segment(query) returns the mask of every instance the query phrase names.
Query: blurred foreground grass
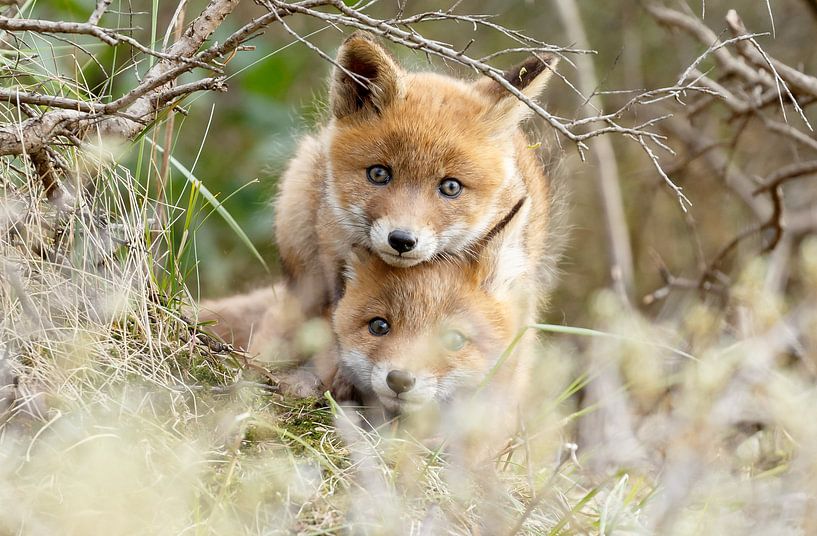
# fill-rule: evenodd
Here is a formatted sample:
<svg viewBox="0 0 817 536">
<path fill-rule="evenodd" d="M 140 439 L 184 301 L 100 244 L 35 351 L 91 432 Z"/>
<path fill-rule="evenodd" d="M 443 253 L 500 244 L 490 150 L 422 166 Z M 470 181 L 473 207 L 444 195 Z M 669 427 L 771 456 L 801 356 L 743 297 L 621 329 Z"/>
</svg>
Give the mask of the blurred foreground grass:
<svg viewBox="0 0 817 536">
<path fill-rule="evenodd" d="M 456 429 L 478 436 L 487 426 L 478 401 L 455 423 L 441 423 L 437 433 L 422 419 L 371 430 L 348 408 L 339 408 L 329 400 L 283 398 L 243 365 L 243 356 L 213 350 L 207 340 L 193 339 L 177 308 L 151 304 L 134 292 L 112 319 L 85 316 L 105 274 L 86 273 L 81 285 L 34 289 L 44 276 L 65 286 L 64 273 L 54 274 L 43 264 L 18 281 L 30 298 L 28 313 L 13 286 L 4 285 L 3 341 L 18 379 L 15 402 L 0 435 L 0 532 L 11 534 L 329 534 L 340 533 L 383 534 L 679 534 L 808 533 L 812 524 L 817 430 L 807 410 L 816 400 L 810 371 L 817 360 L 814 337 L 792 340 L 791 332 L 816 333 L 815 286 L 793 304 L 763 290 L 768 264 L 759 260 L 747 268 L 735 290 L 741 301 L 729 315 L 699 304 L 691 306 L 677 323 L 658 323 L 625 313 L 613 293 L 597 293 L 592 310 L 598 331 L 543 326 L 547 342 L 532 379 L 537 390 L 525 406 L 515 440 L 488 465 L 474 466 L 420 438 Z M 817 282 L 817 240 L 804 243 L 796 270 L 807 280 Z M 598 381 L 612 371 L 619 382 L 606 392 Z M 26 318 L 33 311 L 49 325 L 32 325 Z M 16 248 L 5 243 L 6 258 Z M 738 330 L 728 316 L 740 317 Z"/>
</svg>

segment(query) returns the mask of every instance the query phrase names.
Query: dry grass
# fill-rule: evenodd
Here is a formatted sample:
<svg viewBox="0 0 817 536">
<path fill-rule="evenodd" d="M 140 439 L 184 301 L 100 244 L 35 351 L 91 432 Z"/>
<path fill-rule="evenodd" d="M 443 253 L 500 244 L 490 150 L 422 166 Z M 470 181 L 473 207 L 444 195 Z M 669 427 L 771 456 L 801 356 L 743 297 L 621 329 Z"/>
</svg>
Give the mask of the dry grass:
<svg viewBox="0 0 817 536">
<path fill-rule="evenodd" d="M 358 424 L 351 409 L 316 400 L 294 401 L 270 394 L 225 356 L 215 355 L 192 340 L 178 309 L 147 300 L 157 266 L 145 247 L 121 246 L 102 267 L 77 261 L 69 268 L 36 254 L 30 237 L 13 234 L 3 245 L 3 341 L 6 363 L 18 379 L 17 396 L 0 435 L 0 499 L 6 507 L 0 523 L 3 533 L 95 533 L 196 534 L 279 533 L 464 534 L 473 533 L 582 534 L 789 533 L 810 528 L 817 432 L 807 411 L 816 395 L 806 376 L 815 363 L 813 285 L 792 304 L 764 291 L 767 264 L 759 260 L 749 265 L 734 292 L 739 299 L 727 316 L 697 303 L 679 309 L 676 319 L 659 324 L 626 314 L 611 294 L 599 293 L 594 312 L 604 333 L 550 333 L 534 379 L 537 390 L 513 445 L 489 466 L 474 466 L 447 450 L 417 439 L 425 422 L 372 431 Z M 90 250 L 79 259 L 94 258 L 104 241 L 86 239 L 91 230 L 77 209 L 63 219 L 74 228 L 74 243 Z M 125 212 L 110 211 L 111 220 L 143 239 L 142 205 L 136 202 Z M 797 269 L 804 281 L 817 282 L 817 241 L 805 242 Z M 479 435 L 481 407 L 476 401 L 460 413 L 461 422 L 440 424 Z M 609 369 L 621 383 L 611 391 L 589 389 Z M 24 202 L 41 226 L 50 220 L 33 193 Z M 581 388 L 600 399 L 579 409 L 575 395 Z M 111 180 L 127 180 L 127 173 L 108 164 Z"/>
</svg>

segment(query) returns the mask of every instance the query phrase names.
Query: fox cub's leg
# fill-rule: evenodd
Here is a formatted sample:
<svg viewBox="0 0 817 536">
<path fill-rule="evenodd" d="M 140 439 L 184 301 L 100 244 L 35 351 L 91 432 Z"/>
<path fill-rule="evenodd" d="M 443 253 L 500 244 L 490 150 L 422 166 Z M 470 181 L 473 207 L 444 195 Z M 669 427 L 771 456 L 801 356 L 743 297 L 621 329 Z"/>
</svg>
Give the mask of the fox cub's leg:
<svg viewBox="0 0 817 536">
<path fill-rule="evenodd" d="M 198 317 L 199 322 L 215 322 L 206 329 L 237 348 L 248 349 L 252 339 L 259 328 L 263 317 L 267 310 L 276 298 L 276 290 L 271 287 L 266 287 L 246 294 L 229 297 L 217 300 L 207 300 L 200 303 Z"/>
<path fill-rule="evenodd" d="M 319 238 L 317 234 L 316 223 L 325 174 L 324 165 L 321 161 L 321 150 L 319 138 L 308 136 L 302 140 L 294 157 L 280 180 L 279 193 L 275 203 L 275 236 L 289 289 L 296 295 L 307 317 L 319 315 L 323 306 L 328 299 L 329 293 L 321 266 Z"/>
</svg>

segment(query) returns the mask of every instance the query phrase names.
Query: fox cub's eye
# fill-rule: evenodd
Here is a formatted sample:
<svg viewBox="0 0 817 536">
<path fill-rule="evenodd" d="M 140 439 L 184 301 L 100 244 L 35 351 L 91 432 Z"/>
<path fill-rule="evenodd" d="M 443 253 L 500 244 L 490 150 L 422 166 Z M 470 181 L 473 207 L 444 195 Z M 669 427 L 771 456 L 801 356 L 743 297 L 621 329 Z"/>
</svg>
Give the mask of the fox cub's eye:
<svg viewBox="0 0 817 536">
<path fill-rule="evenodd" d="M 375 317 L 369 321 L 368 326 L 369 331 L 372 335 L 377 336 L 383 336 L 389 333 L 390 327 L 388 321 L 380 317 Z"/>
<path fill-rule="evenodd" d="M 380 164 L 371 166 L 366 170 L 367 178 L 371 183 L 379 185 L 384 185 L 391 181 L 391 170 L 387 166 L 379 165 Z"/>
<path fill-rule="evenodd" d="M 460 332 L 456 330 L 449 330 L 442 334 L 441 340 L 443 347 L 450 351 L 457 351 L 463 348 L 468 339 Z"/>
<path fill-rule="evenodd" d="M 438 187 L 439 192 L 445 197 L 450 198 L 454 198 L 458 197 L 461 193 L 463 189 L 462 185 L 457 179 L 451 178 L 444 178 L 440 183 Z"/>
</svg>

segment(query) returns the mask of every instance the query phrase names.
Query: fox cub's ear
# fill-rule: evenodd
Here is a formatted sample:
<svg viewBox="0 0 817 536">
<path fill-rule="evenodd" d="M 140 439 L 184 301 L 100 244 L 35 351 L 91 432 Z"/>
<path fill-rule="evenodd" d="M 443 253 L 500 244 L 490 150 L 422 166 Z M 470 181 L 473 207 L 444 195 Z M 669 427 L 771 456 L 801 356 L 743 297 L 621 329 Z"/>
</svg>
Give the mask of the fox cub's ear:
<svg viewBox="0 0 817 536">
<path fill-rule="evenodd" d="M 526 96 L 535 100 L 544 89 L 558 62 L 558 56 L 541 54 L 529 58 L 503 73 L 503 78 Z M 515 128 L 521 121 L 532 113 L 529 107 L 512 94 L 496 81 L 487 77 L 484 77 L 474 83 L 477 89 L 491 98 L 495 103 L 489 112 L 490 120 L 496 121 L 500 128 Z"/>
<path fill-rule="evenodd" d="M 376 42 L 373 36 L 365 32 L 355 32 L 346 39 L 339 49 L 332 78 L 330 93 L 331 108 L 335 118 L 342 118 L 357 113 L 379 112 L 399 94 L 399 81 L 402 71 L 388 52 Z"/>
<path fill-rule="evenodd" d="M 342 277 L 345 282 L 353 282 L 357 280 L 359 276 L 368 266 L 376 255 L 366 248 L 355 244 L 348 252 L 345 257 L 342 272 Z"/>
<path fill-rule="evenodd" d="M 481 254 L 477 273 L 482 287 L 490 294 L 499 299 L 507 299 L 528 271 L 527 260 L 521 239 L 509 236 L 506 240 L 500 241 L 489 245 Z"/>
<path fill-rule="evenodd" d="M 476 275 L 482 288 L 492 295 L 500 299 L 506 299 L 513 290 L 529 271 L 529 262 L 525 246 L 526 236 L 524 227 L 512 223 L 519 211 L 527 211 L 526 199 L 523 198 L 506 217 L 501 223 L 501 228 L 496 232 L 489 233 L 488 239 L 475 249 L 474 254 L 470 261 L 476 264 L 476 270 L 470 271 Z"/>
</svg>

